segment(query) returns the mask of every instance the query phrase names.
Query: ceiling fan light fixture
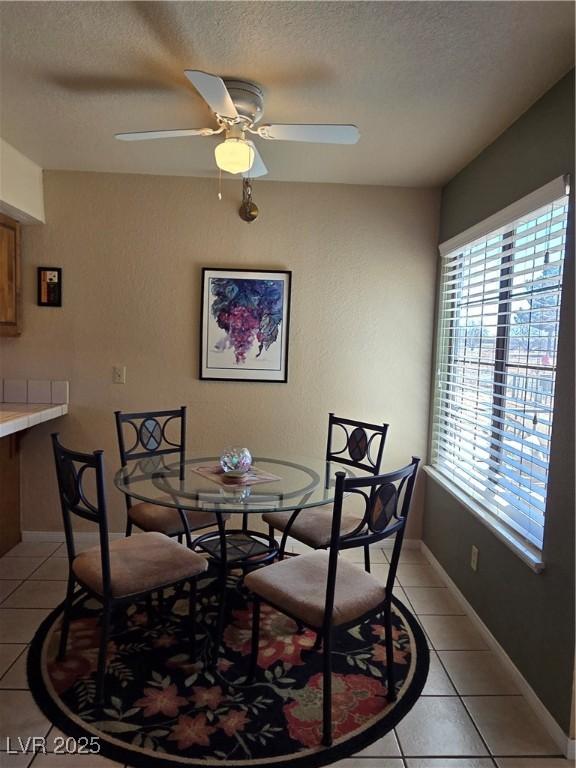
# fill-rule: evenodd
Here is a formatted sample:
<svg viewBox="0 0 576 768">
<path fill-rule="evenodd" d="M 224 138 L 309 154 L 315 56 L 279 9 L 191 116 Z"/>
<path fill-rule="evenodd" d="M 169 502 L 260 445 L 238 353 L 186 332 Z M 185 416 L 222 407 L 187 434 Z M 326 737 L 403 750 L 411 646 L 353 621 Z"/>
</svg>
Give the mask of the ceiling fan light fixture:
<svg viewBox="0 0 576 768">
<path fill-rule="evenodd" d="M 229 138 L 215 147 L 215 158 L 217 166 L 224 171 L 233 174 L 245 173 L 252 167 L 255 157 L 254 149 L 246 140 L 238 138 Z"/>
</svg>

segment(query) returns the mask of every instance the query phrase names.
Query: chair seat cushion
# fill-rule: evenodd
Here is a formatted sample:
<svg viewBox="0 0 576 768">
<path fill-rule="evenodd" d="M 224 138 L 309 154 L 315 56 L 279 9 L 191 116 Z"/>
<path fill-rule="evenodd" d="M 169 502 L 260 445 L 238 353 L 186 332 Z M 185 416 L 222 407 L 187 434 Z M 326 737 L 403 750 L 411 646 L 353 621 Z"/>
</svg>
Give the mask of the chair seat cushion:
<svg viewBox="0 0 576 768">
<path fill-rule="evenodd" d="M 128 513 L 129 517 L 133 523 L 144 531 L 159 532 L 171 536 L 184 534 L 184 526 L 179 512 L 176 508 L 163 506 L 146 502 L 139 502 L 132 505 Z M 215 513 L 196 511 L 185 511 L 190 530 L 194 530 L 218 524 Z M 223 518 L 227 519 L 230 515 L 224 513 Z"/>
<path fill-rule="evenodd" d="M 321 627 L 324 619 L 329 552 L 318 551 L 309 554 L 292 557 L 252 572 L 245 577 L 245 586 L 254 593 L 281 610 L 315 628 Z M 373 576 L 354 564 L 343 558 L 338 558 L 334 605 L 332 618 L 334 626 L 354 621 L 382 604 L 386 596 L 385 586 Z"/>
<path fill-rule="evenodd" d="M 119 598 L 154 590 L 203 573 L 207 568 L 207 560 L 176 541 L 160 533 L 149 532 L 111 541 L 109 546 L 110 554 L 111 592 L 113 597 Z M 98 594 L 103 594 L 102 568 L 100 547 L 96 546 L 81 553 L 73 560 L 72 569 L 79 581 Z"/>
<path fill-rule="evenodd" d="M 333 510 L 332 504 L 308 509 L 303 509 L 298 515 L 290 528 L 289 535 L 308 546 L 317 549 L 327 548 L 330 544 Z M 343 511 L 341 525 L 341 535 L 351 533 L 359 526 L 363 518 L 363 513 L 351 511 L 349 512 Z M 262 516 L 264 521 L 274 528 L 284 532 L 293 513 L 289 512 L 280 512 L 276 513 L 267 513 Z"/>
</svg>

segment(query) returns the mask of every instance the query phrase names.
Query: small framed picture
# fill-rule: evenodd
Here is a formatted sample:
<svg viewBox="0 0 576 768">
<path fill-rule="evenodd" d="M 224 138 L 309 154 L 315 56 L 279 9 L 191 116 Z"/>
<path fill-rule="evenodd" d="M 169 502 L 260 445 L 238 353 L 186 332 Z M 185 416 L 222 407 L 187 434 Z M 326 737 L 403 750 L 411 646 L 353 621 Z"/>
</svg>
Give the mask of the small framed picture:
<svg viewBox="0 0 576 768">
<path fill-rule="evenodd" d="M 287 377 L 291 276 L 289 271 L 273 271 L 215 269 L 203 268 L 202 280 L 201 334 L 200 345 L 200 379 L 237 381 L 286 382 Z"/>
<path fill-rule="evenodd" d="M 40 306 L 53 307 L 62 307 L 62 269 L 58 267 L 38 267 L 37 272 L 37 303 Z"/>
</svg>

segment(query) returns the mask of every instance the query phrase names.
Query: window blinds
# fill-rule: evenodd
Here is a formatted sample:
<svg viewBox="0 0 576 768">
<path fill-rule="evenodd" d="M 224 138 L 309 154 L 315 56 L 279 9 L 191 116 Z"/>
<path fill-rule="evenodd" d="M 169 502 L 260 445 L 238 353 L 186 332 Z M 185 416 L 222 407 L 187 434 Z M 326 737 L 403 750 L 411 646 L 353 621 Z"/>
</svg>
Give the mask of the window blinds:
<svg viewBox="0 0 576 768">
<path fill-rule="evenodd" d="M 568 207 L 568 197 L 555 187 L 547 190 L 549 201 L 521 214 L 478 237 L 478 226 L 473 240 L 448 243 L 449 248 L 443 248 L 438 329 L 437 364 L 433 413 L 432 464 L 442 475 L 460 487 L 522 539 L 540 550 L 543 540 L 554 395 L 557 346 Z"/>
</svg>

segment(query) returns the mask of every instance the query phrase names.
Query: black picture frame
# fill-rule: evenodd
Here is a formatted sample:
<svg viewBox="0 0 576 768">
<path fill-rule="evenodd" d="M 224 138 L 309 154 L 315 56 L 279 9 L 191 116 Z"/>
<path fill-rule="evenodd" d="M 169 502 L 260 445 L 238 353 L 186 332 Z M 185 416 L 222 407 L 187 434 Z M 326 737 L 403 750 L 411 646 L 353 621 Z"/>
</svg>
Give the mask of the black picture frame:
<svg viewBox="0 0 576 768">
<path fill-rule="evenodd" d="M 286 383 L 288 379 L 288 359 L 292 271 L 286 270 L 231 269 L 203 267 L 202 272 L 202 290 L 200 327 L 199 379 L 204 380 Z"/>
<path fill-rule="evenodd" d="M 38 306 L 47 307 L 62 307 L 62 268 L 56 267 L 37 267 L 37 302 Z"/>
</svg>

